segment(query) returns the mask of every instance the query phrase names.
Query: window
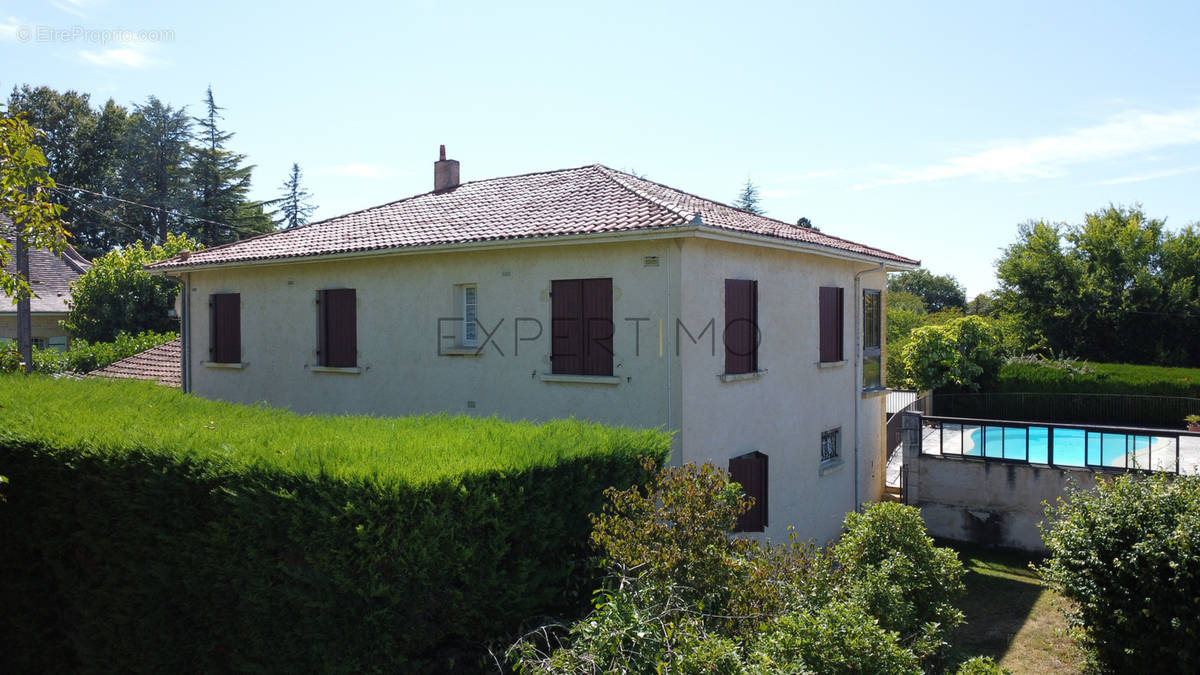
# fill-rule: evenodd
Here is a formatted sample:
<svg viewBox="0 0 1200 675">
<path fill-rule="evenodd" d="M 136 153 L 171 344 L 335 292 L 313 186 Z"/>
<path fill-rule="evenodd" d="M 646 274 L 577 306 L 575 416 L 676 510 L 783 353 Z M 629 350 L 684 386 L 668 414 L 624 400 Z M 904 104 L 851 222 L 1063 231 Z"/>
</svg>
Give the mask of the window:
<svg viewBox="0 0 1200 675">
<path fill-rule="evenodd" d="M 729 459 L 729 468 L 730 480 L 740 484 L 745 495 L 754 499 L 754 503 L 750 509 L 739 517 L 734 529 L 737 532 L 763 532 L 768 523 L 768 456 L 760 452 L 755 451 Z"/>
<path fill-rule="evenodd" d="M 843 342 L 844 310 L 844 289 L 839 287 L 821 287 L 819 291 L 820 361 L 824 363 L 836 362 L 844 360 Z"/>
<path fill-rule="evenodd" d="M 612 290 L 612 278 L 553 280 L 551 286 L 551 313 L 552 373 L 557 374 L 608 376 L 613 375 L 613 336 L 614 332 Z"/>
<path fill-rule="evenodd" d="M 461 315 L 463 319 L 461 335 L 461 347 L 478 347 L 477 332 L 477 287 L 472 283 L 459 286 L 460 291 Z"/>
<path fill-rule="evenodd" d="M 240 314 L 240 293 L 221 293 L 210 295 L 209 303 L 210 313 L 210 338 L 209 361 L 216 363 L 239 363 L 241 359 Z"/>
<path fill-rule="evenodd" d="M 356 304 L 356 289 L 329 289 L 318 291 L 318 364 L 324 367 L 357 367 Z"/>
<path fill-rule="evenodd" d="M 48 338 L 48 342 L 47 345 L 49 349 L 54 349 L 61 352 L 67 352 L 69 340 L 67 336 L 56 336 Z"/>
<path fill-rule="evenodd" d="M 757 322 L 757 282 L 752 280 L 725 279 L 725 328 L 724 335 L 725 357 L 725 374 L 751 373 L 758 370 L 757 349 L 760 338 Z"/>
<path fill-rule="evenodd" d="M 881 292 L 877 290 L 863 290 L 863 389 L 879 389 L 882 385 L 882 369 Z"/>
<path fill-rule="evenodd" d="M 31 346 L 39 350 L 45 350 L 48 343 L 46 337 L 31 337 Z"/>
<path fill-rule="evenodd" d="M 840 428 L 822 432 L 821 439 L 821 446 L 820 450 L 822 463 L 835 461 L 840 459 Z"/>
</svg>

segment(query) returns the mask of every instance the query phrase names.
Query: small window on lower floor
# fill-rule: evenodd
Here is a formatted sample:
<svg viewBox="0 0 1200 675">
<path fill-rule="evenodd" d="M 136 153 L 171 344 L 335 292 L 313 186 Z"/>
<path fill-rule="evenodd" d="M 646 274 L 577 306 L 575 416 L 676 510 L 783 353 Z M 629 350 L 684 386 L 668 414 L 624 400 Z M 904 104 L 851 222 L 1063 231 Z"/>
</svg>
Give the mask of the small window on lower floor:
<svg viewBox="0 0 1200 675">
<path fill-rule="evenodd" d="M 822 463 L 835 461 L 840 459 L 840 428 L 822 432 L 821 439 L 820 457 Z"/>
<path fill-rule="evenodd" d="M 48 338 L 48 347 L 51 349 L 55 349 L 61 352 L 65 352 L 68 348 L 69 339 L 65 336 L 57 336 Z"/>
<path fill-rule="evenodd" d="M 43 337 L 34 337 L 31 339 L 31 343 L 34 348 L 41 350 L 45 350 L 47 347 L 47 338 Z"/>
<path fill-rule="evenodd" d="M 768 457 L 763 453 L 755 451 L 729 459 L 730 480 L 740 484 L 745 496 L 753 498 L 754 503 L 748 511 L 739 517 L 734 529 L 735 532 L 763 532 L 768 523 Z"/>
<path fill-rule="evenodd" d="M 476 284 L 461 284 L 456 286 L 459 307 L 458 311 L 463 320 L 459 334 L 459 347 L 469 348 L 478 346 L 477 329 L 477 311 L 478 305 L 477 288 Z"/>
</svg>

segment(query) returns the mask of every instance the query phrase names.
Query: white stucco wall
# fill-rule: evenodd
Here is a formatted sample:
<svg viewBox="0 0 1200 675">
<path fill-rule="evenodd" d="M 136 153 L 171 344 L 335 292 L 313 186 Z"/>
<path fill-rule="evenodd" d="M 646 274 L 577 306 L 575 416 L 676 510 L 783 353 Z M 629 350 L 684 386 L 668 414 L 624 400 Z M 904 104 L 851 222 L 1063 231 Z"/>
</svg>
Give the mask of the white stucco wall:
<svg viewBox="0 0 1200 675">
<path fill-rule="evenodd" d="M 31 336 L 35 339 L 43 339 L 47 340 L 54 337 L 69 337 L 69 332 L 59 325 L 60 321 L 67 318 L 67 313 L 52 314 L 48 313 L 34 313 L 31 317 Z M 17 334 L 17 318 L 15 313 L 0 314 L 0 340 L 8 339 L 16 340 Z"/>
<path fill-rule="evenodd" d="M 717 332 L 715 350 L 707 339 L 695 345 L 684 335 L 679 349 L 683 376 L 682 448 L 684 461 L 712 461 L 726 467 L 729 458 L 756 450 L 769 455 L 768 526 L 764 536 L 777 541 L 786 539 L 788 526 L 794 526 L 799 536 L 824 542 L 838 536 L 845 513 L 856 508 L 854 479 L 856 438 L 860 475 L 859 502 L 875 499 L 882 489 L 884 441 L 883 396 L 875 394 L 863 397 L 856 351 L 859 319 L 855 310 L 862 297 L 855 289 L 855 274 L 872 266 L 790 251 L 690 238 L 683 245 L 681 288 L 681 320 L 695 336 L 713 318 Z M 762 339 L 757 356 L 762 377 L 728 382 L 721 380 L 725 360 L 719 331 L 723 328 L 725 278 L 758 280 L 758 315 Z M 844 363 L 819 364 L 819 287 L 839 286 L 845 289 Z M 841 429 L 841 460 L 823 465 L 819 456 L 822 431 Z M 876 271 L 861 276 L 863 288 L 882 288 L 884 273 Z M 858 429 L 855 424 L 855 398 L 861 401 Z"/>
<path fill-rule="evenodd" d="M 510 248 L 471 252 L 403 254 L 360 259 L 193 271 L 189 273 L 191 390 L 200 396 L 247 403 L 261 401 L 303 412 L 347 412 L 383 415 L 442 412 L 537 420 L 573 416 L 605 423 L 676 430 L 674 461 L 712 461 L 725 468 L 729 458 L 756 449 L 770 456 L 768 538 L 782 541 L 790 524 L 801 537 L 826 541 L 838 535 L 844 514 L 855 507 L 855 453 L 858 440 L 859 502 L 876 499 L 882 491 L 885 461 L 883 396 L 862 394 L 857 361 L 861 295 L 855 286 L 855 274 L 872 266 L 792 251 L 688 238 Z M 611 276 L 614 289 L 614 372 L 619 384 L 545 382 L 542 375 L 550 373 L 550 280 Z M 769 372 L 755 379 L 723 383 L 724 279 L 757 279 L 761 336 L 759 365 Z M 358 305 L 358 374 L 316 372 L 316 291 L 323 288 L 356 288 Z M 479 321 L 488 333 L 503 319 L 492 343 L 478 357 L 438 355 L 438 318 L 457 316 L 456 284 L 477 284 Z M 207 366 L 209 340 L 208 295 L 223 292 L 241 293 L 243 369 Z M 845 287 L 845 363 L 818 365 L 818 288 L 827 285 Z M 841 428 L 841 461 L 821 466 L 821 432 Z M 861 288 L 883 288 L 883 272 L 863 274 Z M 676 318 L 696 336 L 712 320 L 699 345 L 677 330 Z M 522 338 L 543 331 L 539 340 L 515 343 L 514 324 L 520 317 Z M 645 267 L 645 256 L 658 256 L 658 266 Z M 854 401 L 861 403 L 856 429 Z"/>
<path fill-rule="evenodd" d="M 394 415 L 442 411 L 535 420 L 572 416 L 601 422 L 646 427 L 669 427 L 666 361 L 659 358 L 648 321 L 638 324 L 642 345 L 635 344 L 634 324 L 625 317 L 665 317 L 668 305 L 666 277 L 670 271 L 671 242 L 539 247 L 482 252 L 400 255 L 356 260 L 250 267 L 190 274 L 192 391 L 202 396 L 240 402 L 263 401 L 297 411 Z M 613 277 L 615 375 L 621 378 L 620 384 L 578 384 L 541 381 L 550 370 L 550 280 L 592 277 Z M 359 374 L 315 372 L 317 329 L 316 291 L 325 288 L 356 288 Z M 221 292 L 241 293 L 243 370 L 207 366 L 209 341 L 208 295 Z M 459 316 L 456 284 L 477 284 L 479 322 L 496 335 L 479 356 L 438 355 L 439 318 Z M 644 267 L 643 256 L 660 255 L 659 267 Z M 522 337 L 542 336 L 537 340 L 515 342 L 518 318 Z"/>
</svg>

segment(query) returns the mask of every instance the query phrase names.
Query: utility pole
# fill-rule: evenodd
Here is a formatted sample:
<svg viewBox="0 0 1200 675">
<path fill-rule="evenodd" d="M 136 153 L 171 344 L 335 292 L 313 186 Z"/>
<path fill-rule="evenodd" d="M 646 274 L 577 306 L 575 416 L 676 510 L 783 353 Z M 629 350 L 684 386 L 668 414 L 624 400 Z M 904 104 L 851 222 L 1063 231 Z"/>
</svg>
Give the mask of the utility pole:
<svg viewBox="0 0 1200 675">
<path fill-rule="evenodd" d="M 31 313 L 30 289 L 18 291 L 17 310 L 17 328 L 18 350 L 23 361 L 26 375 L 33 373 Z M 20 227 L 14 221 L 15 240 L 14 247 L 16 272 L 27 284 L 31 284 L 28 253 Z"/>
</svg>

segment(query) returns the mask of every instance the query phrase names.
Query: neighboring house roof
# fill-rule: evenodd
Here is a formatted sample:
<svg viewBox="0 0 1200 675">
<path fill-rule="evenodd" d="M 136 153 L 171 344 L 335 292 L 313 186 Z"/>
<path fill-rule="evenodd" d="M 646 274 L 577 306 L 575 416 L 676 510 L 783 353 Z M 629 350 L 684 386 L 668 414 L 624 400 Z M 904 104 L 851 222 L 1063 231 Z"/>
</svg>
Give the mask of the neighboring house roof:
<svg viewBox="0 0 1200 675">
<path fill-rule="evenodd" d="M 596 164 L 577 168 L 468 182 L 448 190 L 424 194 L 288 230 L 267 234 L 150 264 L 149 269 L 164 270 L 440 245 L 629 231 L 647 231 L 690 225 L 775 238 L 908 266 L 920 264 L 916 260 L 751 213 Z"/>
<path fill-rule="evenodd" d="M 31 313 L 66 313 L 70 310 L 67 301 L 70 297 L 70 284 L 89 269 L 90 263 L 68 245 L 59 257 L 45 250 L 35 249 L 29 251 L 29 274 L 34 295 L 31 299 Z M 10 246 L 14 243 L 10 220 L 0 217 L 0 229 Z M 0 301 L 0 313 L 16 312 L 15 300 L 10 302 Z M 9 273 L 15 273 L 15 260 L 11 260 L 3 269 Z"/>
<path fill-rule="evenodd" d="M 156 381 L 160 384 L 177 388 L 181 386 L 182 379 L 181 368 L 181 339 L 176 339 L 138 353 L 97 370 L 88 373 L 87 377 L 100 377 L 116 379 L 136 379 Z"/>
</svg>

